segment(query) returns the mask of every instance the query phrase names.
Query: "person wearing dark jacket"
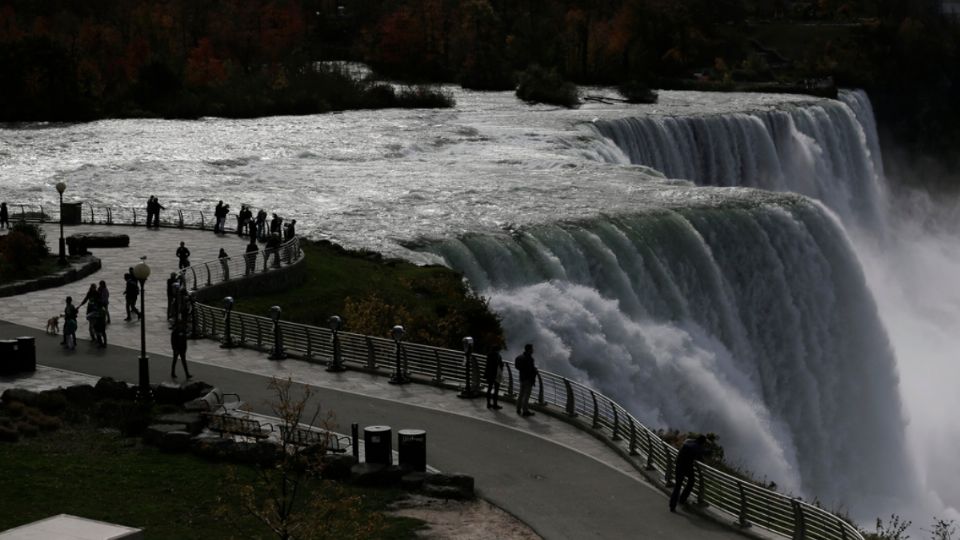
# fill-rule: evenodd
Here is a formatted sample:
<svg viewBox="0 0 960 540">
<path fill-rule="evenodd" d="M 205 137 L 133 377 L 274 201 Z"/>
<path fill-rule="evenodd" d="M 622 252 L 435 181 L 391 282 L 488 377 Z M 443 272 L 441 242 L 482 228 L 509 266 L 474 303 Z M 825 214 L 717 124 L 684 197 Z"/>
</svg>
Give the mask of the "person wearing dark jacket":
<svg viewBox="0 0 960 540">
<path fill-rule="evenodd" d="M 139 320 L 142 316 L 141 312 L 137 309 L 136 302 L 139 295 L 139 288 L 136 280 L 132 273 L 128 273 L 124 275 L 125 284 L 124 293 L 126 302 L 125 306 L 126 310 L 126 316 L 125 321 L 131 321 L 131 315 L 136 314 Z"/>
<path fill-rule="evenodd" d="M 259 250 L 255 235 L 251 235 L 249 244 L 247 246 L 244 254 L 245 264 L 245 275 L 250 275 L 256 272 L 256 262 Z"/>
<path fill-rule="evenodd" d="M 517 414 L 524 416 L 532 416 L 535 414 L 529 410 L 529 401 L 538 371 L 533 356 L 533 344 L 526 344 L 523 353 L 515 359 L 515 366 L 518 372 L 520 384 L 520 390 L 517 402 Z"/>
<path fill-rule="evenodd" d="M 189 249 L 185 247 L 185 243 L 181 241 L 180 245 L 176 251 L 176 255 L 179 261 L 178 266 L 179 270 L 190 266 L 189 257 L 191 253 Z"/>
<path fill-rule="evenodd" d="M 687 439 L 682 446 L 678 453 L 675 471 L 674 486 L 669 505 L 670 511 L 675 513 L 678 502 L 684 505 L 695 484 L 695 462 L 703 460 L 707 450 L 706 446 L 707 440 L 705 436 L 701 435 L 694 439 Z M 686 481 L 686 487 L 682 486 Z"/>
<path fill-rule="evenodd" d="M 2 202 L 0 205 L 0 229 L 5 228 L 9 229 L 9 213 L 6 202 Z"/>
<path fill-rule="evenodd" d="M 502 378 L 504 363 L 497 347 L 493 347 L 486 356 L 485 371 L 487 409 L 502 409 L 498 404 L 498 397 L 500 385 Z"/>
<path fill-rule="evenodd" d="M 176 371 L 177 359 L 180 359 L 186 379 L 192 378 L 188 370 L 185 358 L 187 347 L 187 334 L 185 324 L 182 320 L 175 324 L 171 333 L 171 345 L 173 353 L 173 359 L 171 367 L 171 378 L 177 378 Z"/>
</svg>

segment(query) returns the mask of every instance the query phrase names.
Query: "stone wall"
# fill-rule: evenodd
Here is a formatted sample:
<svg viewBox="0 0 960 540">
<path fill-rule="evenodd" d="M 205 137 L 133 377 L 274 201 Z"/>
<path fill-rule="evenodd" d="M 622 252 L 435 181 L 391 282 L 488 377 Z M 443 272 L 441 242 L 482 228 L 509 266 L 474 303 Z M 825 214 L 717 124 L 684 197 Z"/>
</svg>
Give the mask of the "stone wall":
<svg viewBox="0 0 960 540">
<path fill-rule="evenodd" d="M 82 279 L 101 269 L 101 260 L 90 255 L 76 258 L 71 258 L 69 266 L 60 271 L 30 280 L 17 281 L 0 286 L 0 297 L 13 296 L 44 289 L 59 287 Z"/>
<path fill-rule="evenodd" d="M 267 293 L 280 292 L 299 285 L 303 283 L 307 275 L 307 267 L 305 257 L 301 258 L 292 264 L 247 276 L 240 274 L 229 281 L 212 285 L 208 287 L 202 287 L 196 291 L 196 297 L 198 301 L 206 303 L 217 301 L 227 296 L 243 296 L 247 291 L 255 290 L 259 293 Z"/>
</svg>

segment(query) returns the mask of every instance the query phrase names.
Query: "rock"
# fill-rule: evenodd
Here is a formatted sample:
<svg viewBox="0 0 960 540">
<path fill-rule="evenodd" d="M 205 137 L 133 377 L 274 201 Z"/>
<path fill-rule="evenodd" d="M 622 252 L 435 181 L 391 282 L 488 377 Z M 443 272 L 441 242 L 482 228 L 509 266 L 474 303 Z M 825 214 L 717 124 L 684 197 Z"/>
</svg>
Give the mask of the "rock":
<svg viewBox="0 0 960 540">
<path fill-rule="evenodd" d="M 19 402 L 30 407 L 35 407 L 37 403 L 38 395 L 37 393 L 29 390 L 15 388 L 11 388 L 4 391 L 0 397 L 0 399 L 6 406 L 13 402 Z"/>
<path fill-rule="evenodd" d="M 168 424 L 183 425 L 191 435 L 197 435 L 202 431 L 205 424 L 204 420 L 200 414 L 196 413 L 173 413 L 162 415 L 156 419 L 154 423 L 161 424 Z"/>
<path fill-rule="evenodd" d="M 55 416 L 60 414 L 66 410 L 67 406 L 67 402 L 66 393 L 61 389 L 53 389 L 40 392 L 37 397 L 37 407 L 46 414 Z"/>
<path fill-rule="evenodd" d="M 347 480 L 351 477 L 352 467 L 357 463 L 352 455 L 344 454 L 328 454 L 321 457 L 321 465 L 322 463 L 321 476 L 323 479 L 339 481 Z"/>
<path fill-rule="evenodd" d="M 254 464 L 262 466 L 271 466 L 279 460 L 282 450 L 280 446 L 268 441 L 258 441 L 256 442 L 235 442 L 232 453 L 229 459 L 234 462 L 246 464 Z"/>
<path fill-rule="evenodd" d="M 102 399 L 126 400 L 132 398 L 132 393 L 126 382 L 122 381 L 117 381 L 110 377 L 104 377 L 99 380 L 95 386 L 95 390 L 98 396 Z"/>
<path fill-rule="evenodd" d="M 443 485 L 423 484 L 422 493 L 427 496 L 441 499 L 464 500 L 472 499 L 474 495 L 472 490 L 469 491 L 457 486 L 447 485 Z"/>
<path fill-rule="evenodd" d="M 417 471 L 406 473 L 401 479 L 401 488 L 408 491 L 419 491 L 423 486 L 428 473 Z"/>
<path fill-rule="evenodd" d="M 182 386 L 182 392 L 184 401 L 194 400 L 204 396 L 214 388 L 207 383 L 200 381 L 193 381 Z"/>
<path fill-rule="evenodd" d="M 64 393 L 68 401 L 73 404 L 82 407 L 88 407 L 97 401 L 97 395 L 94 387 L 88 384 L 84 384 L 80 385 L 76 385 L 65 388 Z"/>
<path fill-rule="evenodd" d="M 188 450 L 191 444 L 191 433 L 184 431 L 172 431 L 164 433 L 159 440 L 158 446 L 162 451 L 171 452 L 182 452 Z"/>
<path fill-rule="evenodd" d="M 351 467 L 351 473 L 350 480 L 353 484 L 364 487 L 391 487 L 399 484 L 404 471 L 396 466 L 388 466 L 381 464 L 357 463 Z"/>
<path fill-rule="evenodd" d="M 428 495 L 443 498 L 462 500 L 470 499 L 474 497 L 474 478 L 468 475 L 460 473 L 453 473 L 451 474 L 433 474 L 427 475 L 424 479 L 423 492 Z"/>
<path fill-rule="evenodd" d="M 150 424 L 145 430 L 143 434 L 143 439 L 145 443 L 159 446 L 162 438 L 169 433 L 177 431 L 185 431 L 185 426 L 181 424 Z"/>
<path fill-rule="evenodd" d="M 227 439 L 215 436 L 205 435 L 199 435 L 191 438 L 191 449 L 195 455 L 208 459 L 216 461 L 226 461 L 233 455 L 235 443 L 232 439 Z"/>
<path fill-rule="evenodd" d="M 177 384 L 167 382 L 163 382 L 155 387 L 154 392 L 154 400 L 159 404 L 182 405 L 186 399 L 184 399 L 181 387 Z"/>
</svg>

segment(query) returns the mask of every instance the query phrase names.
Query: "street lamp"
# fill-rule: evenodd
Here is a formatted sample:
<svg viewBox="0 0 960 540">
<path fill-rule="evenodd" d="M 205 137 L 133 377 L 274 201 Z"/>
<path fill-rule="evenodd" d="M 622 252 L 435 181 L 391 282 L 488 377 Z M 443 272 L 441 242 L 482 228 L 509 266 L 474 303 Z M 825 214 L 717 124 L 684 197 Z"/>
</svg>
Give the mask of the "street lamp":
<svg viewBox="0 0 960 540">
<path fill-rule="evenodd" d="M 234 298 L 228 296 L 223 299 L 225 311 L 224 320 L 224 332 L 223 343 L 219 346 L 222 348 L 233 348 L 237 345 L 233 342 L 231 334 L 231 314 L 234 303 Z"/>
<path fill-rule="evenodd" d="M 342 324 L 342 320 L 338 315 L 334 315 L 329 318 L 328 323 L 332 333 L 333 362 L 325 369 L 330 372 L 341 372 L 346 370 L 342 362 L 342 352 L 338 334 Z"/>
<path fill-rule="evenodd" d="M 284 349 L 283 349 L 282 336 L 279 325 L 279 322 L 282 311 L 279 305 L 275 305 L 270 308 L 270 317 L 273 322 L 274 340 L 274 344 L 273 351 L 268 358 L 272 360 L 281 360 L 287 358 Z"/>
<path fill-rule="evenodd" d="M 56 183 L 56 189 L 59 194 L 60 218 L 59 258 L 57 263 L 61 266 L 65 266 L 68 265 L 65 254 L 65 246 L 63 222 L 63 194 L 67 186 L 63 181 Z"/>
<path fill-rule="evenodd" d="M 140 302 L 141 348 L 139 360 L 139 380 L 138 397 L 142 404 L 151 402 L 149 375 L 149 360 L 146 354 L 145 347 L 145 325 L 146 321 L 145 306 L 145 283 L 151 273 L 151 269 L 146 263 L 146 257 L 141 257 L 141 262 L 134 266 L 133 271 L 134 278 L 139 282 L 140 290 Z"/>
<path fill-rule="evenodd" d="M 472 352 L 473 354 L 474 341 L 472 337 L 466 336 L 462 341 L 464 350 L 465 362 L 465 385 L 458 397 L 470 399 L 478 397 L 479 393 L 478 389 L 474 388 L 474 384 L 471 384 L 471 374 L 473 371 Z"/>
<path fill-rule="evenodd" d="M 395 372 L 388 382 L 391 384 L 406 384 L 410 382 L 405 367 L 401 365 L 402 361 L 402 339 L 405 333 L 403 326 L 399 325 L 395 325 L 390 332 L 395 342 L 395 349 L 396 353 L 395 360 Z"/>
</svg>

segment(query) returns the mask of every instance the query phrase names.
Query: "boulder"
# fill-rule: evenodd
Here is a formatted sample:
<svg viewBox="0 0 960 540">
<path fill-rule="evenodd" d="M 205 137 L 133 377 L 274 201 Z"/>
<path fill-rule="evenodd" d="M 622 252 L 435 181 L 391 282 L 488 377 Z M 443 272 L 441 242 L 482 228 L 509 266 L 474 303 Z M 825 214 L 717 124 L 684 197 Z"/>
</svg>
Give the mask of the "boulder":
<svg viewBox="0 0 960 540">
<path fill-rule="evenodd" d="M 171 452 L 182 452 L 188 450 L 191 445 L 191 433 L 184 431 L 170 431 L 162 435 L 159 440 L 157 445 L 162 451 Z"/>
<path fill-rule="evenodd" d="M 401 479 L 401 488 L 408 491 L 417 491 L 421 490 L 427 477 L 427 473 L 419 471 L 406 473 Z"/>
<path fill-rule="evenodd" d="M 163 382 L 154 388 L 154 399 L 158 404 L 181 405 L 187 400 L 183 396 L 182 388 L 177 384 L 167 382 Z"/>
<path fill-rule="evenodd" d="M 227 456 L 228 460 L 233 462 L 247 464 L 253 464 L 263 466 L 269 466 L 275 464 L 279 459 L 283 450 L 280 446 L 268 441 L 259 441 L 255 442 L 235 442 L 231 451 L 231 454 Z"/>
<path fill-rule="evenodd" d="M 200 398 L 210 392 L 214 388 L 210 385 L 202 381 L 194 381 L 183 385 L 182 388 L 183 397 L 184 401 L 194 400 Z"/>
<path fill-rule="evenodd" d="M 40 410 L 49 415 L 58 415 L 64 412 L 67 407 L 67 399 L 65 391 L 61 389 L 42 390 L 37 397 L 37 406 Z"/>
<path fill-rule="evenodd" d="M 192 435 L 197 435 L 202 431 L 205 424 L 204 420 L 200 414 L 196 413 L 172 413 L 159 416 L 154 422 L 158 424 L 167 424 L 182 425 Z"/>
<path fill-rule="evenodd" d="M 95 390 L 98 396 L 102 399 L 127 400 L 132 398 L 133 394 L 130 387 L 123 381 L 117 381 L 110 377 L 103 377 L 96 383 Z"/>
<path fill-rule="evenodd" d="M 232 439 L 224 438 L 202 434 L 191 438 L 191 448 L 194 454 L 200 457 L 216 461 L 226 461 L 233 454 L 235 443 Z"/>
<path fill-rule="evenodd" d="M 421 492 L 427 496 L 441 499 L 464 500 L 468 500 L 473 498 L 474 494 L 472 490 L 466 490 L 457 486 L 447 485 L 449 486 L 441 485 L 424 484 Z"/>
<path fill-rule="evenodd" d="M 381 464 L 361 463 L 357 463 L 351 467 L 350 482 L 356 485 L 364 487 L 392 487 L 398 485 L 404 473 L 402 469 L 396 466 L 389 466 Z"/>
<path fill-rule="evenodd" d="M 6 406 L 13 402 L 19 402 L 26 406 L 33 407 L 37 406 L 38 395 L 37 393 L 29 390 L 16 388 L 11 388 L 4 391 L 0 397 L 0 399 Z"/>
<path fill-rule="evenodd" d="M 185 425 L 169 424 L 151 424 L 144 430 L 143 437 L 144 442 L 152 445 L 159 446 L 163 437 L 169 433 L 179 431 L 185 431 Z"/>
<path fill-rule="evenodd" d="M 64 389 L 64 393 L 68 401 L 73 404 L 82 407 L 88 407 L 97 401 L 97 394 L 93 386 L 86 384 L 81 384 L 68 387 Z"/>
<path fill-rule="evenodd" d="M 347 480 L 351 477 L 352 467 L 357 463 L 352 455 L 346 454 L 328 454 L 321 457 L 321 476 L 323 479 L 339 481 Z"/>
<path fill-rule="evenodd" d="M 470 499 L 474 497 L 474 478 L 468 475 L 460 473 L 453 473 L 451 474 L 432 474 L 428 475 L 424 478 L 423 493 L 427 495 L 439 498 L 462 500 Z"/>
</svg>

